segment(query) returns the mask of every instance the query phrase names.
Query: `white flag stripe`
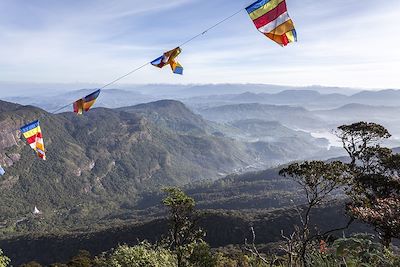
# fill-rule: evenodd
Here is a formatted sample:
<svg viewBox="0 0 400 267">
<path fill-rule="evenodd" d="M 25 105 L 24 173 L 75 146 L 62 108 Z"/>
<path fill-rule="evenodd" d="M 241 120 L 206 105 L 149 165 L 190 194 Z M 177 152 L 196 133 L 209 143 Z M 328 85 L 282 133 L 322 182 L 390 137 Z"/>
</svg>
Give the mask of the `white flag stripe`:
<svg viewBox="0 0 400 267">
<path fill-rule="evenodd" d="M 286 13 L 281 14 L 278 18 L 262 27 L 258 28 L 259 31 L 263 33 L 269 33 L 271 32 L 280 25 L 284 23 L 289 20 L 290 20 L 290 18 L 288 14 L 288 12 L 284 12 Z"/>
</svg>

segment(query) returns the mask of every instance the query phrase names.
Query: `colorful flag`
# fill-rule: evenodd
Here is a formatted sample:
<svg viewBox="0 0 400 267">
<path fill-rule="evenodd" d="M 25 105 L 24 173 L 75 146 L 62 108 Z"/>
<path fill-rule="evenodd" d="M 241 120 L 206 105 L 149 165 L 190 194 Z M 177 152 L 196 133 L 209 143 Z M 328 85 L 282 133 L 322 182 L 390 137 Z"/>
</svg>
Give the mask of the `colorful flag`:
<svg viewBox="0 0 400 267">
<path fill-rule="evenodd" d="M 78 100 L 73 103 L 73 108 L 75 113 L 79 114 L 83 114 L 83 112 L 87 112 L 92 107 L 100 93 L 101 90 L 100 89 L 88 95 L 83 98 Z"/>
<path fill-rule="evenodd" d="M 176 61 L 176 57 L 181 53 L 181 48 L 178 47 L 174 49 L 164 53 L 163 55 L 151 62 L 152 65 L 157 67 L 162 68 L 167 65 L 170 65 L 173 72 L 173 73 L 182 75 L 183 73 L 183 67 Z"/>
<path fill-rule="evenodd" d="M 3 176 L 5 173 L 5 171 L 2 167 L 1 165 L 0 168 L 0 176 Z"/>
<path fill-rule="evenodd" d="M 290 18 L 287 10 L 287 6 L 285 0 L 259 0 L 247 7 L 246 9 L 250 17 L 253 21 L 257 29 L 266 36 L 280 45 L 285 46 L 289 43 L 297 41 L 297 36 L 293 21 Z"/>
<path fill-rule="evenodd" d="M 43 158 L 41 159 L 46 160 L 45 150 L 44 145 L 44 143 L 40 126 L 38 119 L 20 128 L 21 131 L 28 143 L 31 147 L 33 149 L 36 151 L 38 157 Z"/>
</svg>

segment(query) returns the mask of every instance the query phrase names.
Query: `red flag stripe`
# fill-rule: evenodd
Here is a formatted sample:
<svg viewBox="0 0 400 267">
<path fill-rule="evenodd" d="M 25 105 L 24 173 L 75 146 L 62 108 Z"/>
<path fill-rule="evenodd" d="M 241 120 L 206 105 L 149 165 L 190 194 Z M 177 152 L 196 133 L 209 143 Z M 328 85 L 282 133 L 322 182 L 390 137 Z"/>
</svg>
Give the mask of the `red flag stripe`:
<svg viewBox="0 0 400 267">
<path fill-rule="evenodd" d="M 262 27 L 278 18 L 281 15 L 286 12 L 287 12 L 287 6 L 285 1 L 283 1 L 275 8 L 270 11 L 264 15 L 253 21 L 256 27 L 257 28 L 258 28 Z"/>
</svg>

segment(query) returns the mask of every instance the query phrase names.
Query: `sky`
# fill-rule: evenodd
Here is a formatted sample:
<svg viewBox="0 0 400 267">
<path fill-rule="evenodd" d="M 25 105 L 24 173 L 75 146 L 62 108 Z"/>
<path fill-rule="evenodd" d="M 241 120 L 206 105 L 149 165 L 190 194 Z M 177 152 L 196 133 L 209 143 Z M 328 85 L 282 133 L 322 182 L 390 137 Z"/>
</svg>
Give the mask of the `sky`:
<svg viewBox="0 0 400 267">
<path fill-rule="evenodd" d="M 364 88 L 400 88 L 400 29 L 397 24 L 400 11 L 400 0 L 375 1 L 367 0 L 286 0 L 290 14 L 296 26 L 298 42 L 283 48 L 259 34 L 244 10 L 229 20 L 188 44 L 182 47 L 183 51 L 178 59 L 184 68 L 184 76 L 173 75 L 169 68 L 159 69 L 148 66 L 120 81 L 125 84 L 170 83 L 174 84 L 239 83 L 274 84 L 300 86 L 316 85 Z M 253 2 L 246 0 L 154 0 L 150 1 L 126 0 L 73 0 L 65 1 L 43 0 L 28 1 L 24 0 L 0 0 L 0 83 L 14 82 L 27 84 L 48 83 L 58 83 L 75 84 L 82 83 L 105 84 L 154 59 L 166 51 L 173 48 Z"/>
</svg>

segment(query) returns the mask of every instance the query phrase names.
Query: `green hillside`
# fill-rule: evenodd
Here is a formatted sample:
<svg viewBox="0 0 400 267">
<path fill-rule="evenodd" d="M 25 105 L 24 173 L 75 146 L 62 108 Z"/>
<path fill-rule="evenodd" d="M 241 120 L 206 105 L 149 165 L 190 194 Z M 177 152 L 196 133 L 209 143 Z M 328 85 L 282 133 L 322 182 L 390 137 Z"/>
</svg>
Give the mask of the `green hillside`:
<svg viewBox="0 0 400 267">
<path fill-rule="evenodd" d="M 211 123 L 190 111 L 185 105 L 177 101 L 166 100 L 115 110 L 98 107 L 80 117 L 70 112 L 54 115 L 34 107 L 1 102 L 0 123 L 2 136 L 0 144 L 0 164 L 6 168 L 6 175 L 0 177 L 0 201 L 5 204 L 0 206 L 0 236 L 7 237 L 28 233 L 90 231 L 128 220 L 139 221 L 146 217 L 152 218 L 158 216 L 159 193 L 161 188 L 168 185 L 187 185 L 199 203 L 199 207 L 207 209 L 270 209 L 287 205 L 288 198 L 279 198 L 281 193 L 292 197 L 293 184 L 280 177 L 258 174 L 261 179 L 251 182 L 242 180 L 237 187 L 235 175 L 205 186 L 216 188 L 206 191 L 186 184 L 201 184 L 205 180 L 212 181 L 230 174 L 268 167 L 304 157 L 321 150 L 319 141 L 304 133 L 291 130 L 279 124 L 260 121 L 245 121 L 230 125 Z M 39 160 L 17 131 L 20 126 L 40 117 L 47 153 L 47 161 Z M 228 131 L 247 133 L 254 132 L 254 136 L 263 140 L 252 142 L 227 136 Z M 35 205 L 43 214 L 38 217 L 31 214 Z M 222 129 L 225 133 L 215 134 Z"/>
<path fill-rule="evenodd" d="M 0 178 L 1 197 L 0 221 L 4 221 L 7 231 L 13 232 L 18 226 L 14 225 L 15 221 L 23 219 L 30 214 L 35 205 L 55 222 L 74 225 L 75 220 L 81 218 L 96 219 L 134 204 L 140 191 L 150 188 L 159 188 L 166 185 L 180 185 L 193 181 L 218 177 L 220 173 L 231 173 L 235 168 L 245 165 L 245 161 L 251 162 L 252 158 L 243 145 L 235 141 L 206 134 L 198 134 L 178 133 L 154 122 L 142 114 L 101 108 L 92 111 L 82 116 L 68 113 L 53 115 L 36 108 L 13 105 L 6 102 L 7 109 L 0 113 L 3 136 L 1 144 L 1 164 L 6 167 L 7 174 Z M 37 118 L 44 113 L 41 123 L 47 151 L 47 161 L 38 160 L 32 151 L 17 134 L 16 128 L 25 123 Z"/>
</svg>

